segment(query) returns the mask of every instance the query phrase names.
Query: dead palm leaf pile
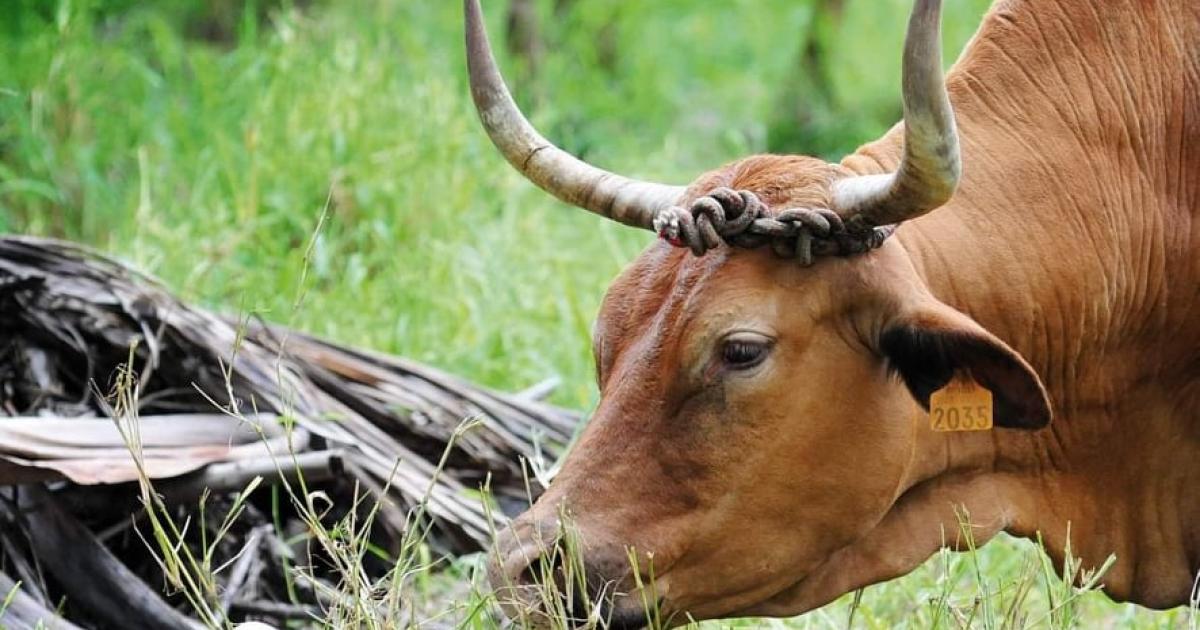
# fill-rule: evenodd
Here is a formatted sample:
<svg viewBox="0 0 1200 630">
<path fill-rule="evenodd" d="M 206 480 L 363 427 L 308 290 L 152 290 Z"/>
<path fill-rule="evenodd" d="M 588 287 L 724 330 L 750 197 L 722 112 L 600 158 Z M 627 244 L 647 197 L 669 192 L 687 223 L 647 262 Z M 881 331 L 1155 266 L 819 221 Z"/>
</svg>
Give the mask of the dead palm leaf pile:
<svg viewBox="0 0 1200 630">
<path fill-rule="evenodd" d="M 252 318 L 230 318 L 182 303 L 155 280 L 77 245 L 58 241 L 0 236 L 0 598 L 9 593 L 0 622 L 6 627 L 180 628 L 261 619 L 283 625 L 323 616 L 346 589 L 346 571 L 313 540 L 312 531 L 331 523 L 366 523 L 361 568 L 367 582 L 394 569 L 395 555 L 413 546 L 413 533 L 434 553 L 458 553 L 484 549 L 501 514 L 491 514 L 479 497 L 485 483 L 501 508 L 525 504 L 530 490 L 523 461 L 553 460 L 575 429 L 576 415 L 539 402 L 537 392 L 508 396 L 404 359 L 341 346 Z M 214 583 L 187 586 L 170 557 L 190 550 L 213 570 Z M 157 540 L 155 531 L 178 531 L 179 541 Z"/>
</svg>

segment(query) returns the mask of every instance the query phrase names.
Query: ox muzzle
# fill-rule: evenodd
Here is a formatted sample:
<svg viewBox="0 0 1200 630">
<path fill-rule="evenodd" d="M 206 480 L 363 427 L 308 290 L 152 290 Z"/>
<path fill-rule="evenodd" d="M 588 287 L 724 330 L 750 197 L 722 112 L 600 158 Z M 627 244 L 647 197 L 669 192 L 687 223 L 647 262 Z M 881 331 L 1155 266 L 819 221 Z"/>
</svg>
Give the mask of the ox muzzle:
<svg viewBox="0 0 1200 630">
<path fill-rule="evenodd" d="M 620 545 L 590 545 L 586 534 L 558 517 L 540 518 L 534 515 L 536 509 L 524 514 L 499 533 L 488 564 L 488 578 L 496 598 L 506 616 L 536 628 L 565 627 L 596 627 L 619 630 L 644 628 L 660 615 L 661 599 L 655 595 L 647 567 L 635 567 L 634 555 Z"/>
</svg>

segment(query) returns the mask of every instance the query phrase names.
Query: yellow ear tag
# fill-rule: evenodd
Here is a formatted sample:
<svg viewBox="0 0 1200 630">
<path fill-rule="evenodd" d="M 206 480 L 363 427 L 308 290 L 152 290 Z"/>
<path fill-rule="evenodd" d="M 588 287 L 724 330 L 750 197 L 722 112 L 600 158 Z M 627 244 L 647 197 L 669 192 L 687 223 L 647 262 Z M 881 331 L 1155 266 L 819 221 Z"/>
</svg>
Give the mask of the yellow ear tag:
<svg viewBox="0 0 1200 630">
<path fill-rule="evenodd" d="M 945 387 L 930 396 L 929 413 L 931 430 L 941 432 L 983 431 L 993 429 L 993 393 L 970 379 L 956 379 L 948 383 Z"/>
</svg>

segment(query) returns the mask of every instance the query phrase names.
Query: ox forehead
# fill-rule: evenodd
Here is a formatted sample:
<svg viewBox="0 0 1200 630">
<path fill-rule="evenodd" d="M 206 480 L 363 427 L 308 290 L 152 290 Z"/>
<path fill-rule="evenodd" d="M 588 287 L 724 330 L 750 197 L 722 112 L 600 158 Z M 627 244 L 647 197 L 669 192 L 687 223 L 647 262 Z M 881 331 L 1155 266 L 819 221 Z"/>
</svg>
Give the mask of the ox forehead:
<svg viewBox="0 0 1200 630">
<path fill-rule="evenodd" d="M 615 628 L 643 626 L 651 598 L 668 626 L 690 618 L 799 614 L 858 588 L 907 573 L 929 557 L 968 514 L 979 545 L 1001 531 L 1043 539 L 1051 556 L 1069 546 L 1088 568 L 1118 556 L 1105 580 L 1110 596 L 1160 608 L 1186 603 L 1200 567 L 1200 375 L 1200 124 L 1200 4 L 1186 0 L 1092 2 L 1088 0 L 999 0 L 949 74 L 942 76 L 938 0 L 915 0 L 903 53 L 903 123 L 836 164 L 799 156 L 753 156 L 703 175 L 687 188 L 634 180 L 580 162 L 543 138 L 516 108 L 491 55 L 478 0 L 464 0 L 470 85 L 486 131 L 502 154 L 533 182 L 570 204 L 661 236 L 613 282 L 598 315 L 593 346 L 602 398 L 546 493 L 500 534 L 489 576 L 508 613 L 532 620 L 547 614 L 538 583 L 566 579 L 557 542 L 579 536 L 587 578 L 581 587 Z M 932 430 L 927 406 L 956 382 L 964 392 L 985 392 L 994 430 L 944 433 Z"/>
</svg>

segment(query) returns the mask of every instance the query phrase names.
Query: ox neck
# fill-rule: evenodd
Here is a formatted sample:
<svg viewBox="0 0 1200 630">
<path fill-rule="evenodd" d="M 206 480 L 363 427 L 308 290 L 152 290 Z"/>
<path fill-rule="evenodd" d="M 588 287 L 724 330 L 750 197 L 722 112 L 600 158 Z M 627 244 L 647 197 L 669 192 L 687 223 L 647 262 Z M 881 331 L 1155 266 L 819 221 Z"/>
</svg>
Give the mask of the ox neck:
<svg viewBox="0 0 1200 630">
<path fill-rule="evenodd" d="M 1167 606 L 1184 601 L 1200 562 L 1200 505 L 1193 489 L 1200 486 L 1200 309 L 1200 268 L 1194 264 L 1196 232 L 1179 226 L 1200 225 L 1200 194 L 1183 173 L 1200 172 L 1200 129 L 1178 126 L 1183 111 L 1200 112 L 1200 2 L 1178 0 L 1155 3 L 1005 0 L 997 3 L 948 79 L 964 150 L 964 180 L 952 203 L 899 229 L 898 240 L 934 296 L 971 316 L 1023 354 L 1045 382 L 1056 412 L 1051 428 L 1033 433 L 1003 430 L 978 435 L 921 433 L 901 499 L 955 477 L 977 480 L 960 497 L 1000 529 L 1027 536 L 1041 532 L 1051 555 L 1061 554 L 1068 541 L 1087 566 L 1098 566 L 1113 552 L 1119 561 L 1106 580 L 1111 595 Z M 894 169 L 902 151 L 900 127 L 843 162 L 852 172 L 869 173 Z M 1005 507 L 998 512 L 978 506 L 981 492 Z M 1148 44 L 1159 50 L 1151 67 L 1139 65 Z M 1096 86 L 1124 86 L 1122 94 L 1095 93 Z"/>
</svg>

